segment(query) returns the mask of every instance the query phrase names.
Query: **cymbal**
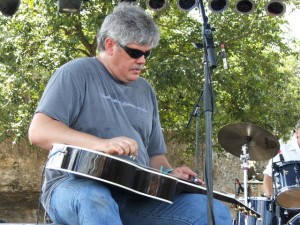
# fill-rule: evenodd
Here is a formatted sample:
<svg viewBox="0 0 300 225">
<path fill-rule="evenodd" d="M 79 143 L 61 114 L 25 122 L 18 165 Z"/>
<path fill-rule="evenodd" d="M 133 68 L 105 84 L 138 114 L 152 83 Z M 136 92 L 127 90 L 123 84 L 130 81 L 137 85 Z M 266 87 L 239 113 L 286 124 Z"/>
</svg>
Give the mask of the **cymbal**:
<svg viewBox="0 0 300 225">
<path fill-rule="evenodd" d="M 242 148 L 243 144 L 247 146 L 247 151 L 245 152 L 249 154 L 249 160 L 256 161 L 261 161 L 270 159 L 275 156 L 278 152 L 280 145 L 277 137 L 276 137 L 268 131 L 260 127 L 250 123 L 236 123 L 227 125 L 220 130 L 218 134 L 218 138 L 219 142 L 224 149 L 228 152 L 238 157 L 243 154 Z"/>
</svg>

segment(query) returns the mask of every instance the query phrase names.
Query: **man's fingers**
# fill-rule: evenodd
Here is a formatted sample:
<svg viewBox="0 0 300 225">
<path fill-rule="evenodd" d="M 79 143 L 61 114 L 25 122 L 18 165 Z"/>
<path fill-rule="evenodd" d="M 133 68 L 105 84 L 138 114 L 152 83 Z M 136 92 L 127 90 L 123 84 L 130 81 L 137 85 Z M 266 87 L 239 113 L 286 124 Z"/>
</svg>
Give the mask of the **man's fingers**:
<svg viewBox="0 0 300 225">
<path fill-rule="evenodd" d="M 108 145 L 108 149 L 105 151 L 109 154 L 125 155 L 132 156 L 136 157 L 138 154 L 138 146 L 137 142 L 132 139 L 125 137 L 118 137 L 116 138 L 108 139 L 109 144 Z"/>
</svg>

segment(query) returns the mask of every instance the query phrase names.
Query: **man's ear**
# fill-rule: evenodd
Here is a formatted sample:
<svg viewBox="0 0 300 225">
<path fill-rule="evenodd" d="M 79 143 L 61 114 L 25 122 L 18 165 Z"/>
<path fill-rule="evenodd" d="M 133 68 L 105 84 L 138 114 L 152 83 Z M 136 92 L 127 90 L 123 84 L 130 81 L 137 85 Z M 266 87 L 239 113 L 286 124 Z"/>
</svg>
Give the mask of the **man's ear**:
<svg viewBox="0 0 300 225">
<path fill-rule="evenodd" d="M 105 41 L 105 52 L 106 50 L 107 54 L 112 55 L 113 53 L 113 48 L 116 44 L 116 42 L 111 38 L 106 38 Z"/>
</svg>

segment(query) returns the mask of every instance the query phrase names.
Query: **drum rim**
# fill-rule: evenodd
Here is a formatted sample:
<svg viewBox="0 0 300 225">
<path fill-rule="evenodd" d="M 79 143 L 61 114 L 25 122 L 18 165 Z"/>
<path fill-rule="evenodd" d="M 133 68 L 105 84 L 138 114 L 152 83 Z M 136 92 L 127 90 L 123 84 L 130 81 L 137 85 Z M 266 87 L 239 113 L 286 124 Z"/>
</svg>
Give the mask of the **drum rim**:
<svg viewBox="0 0 300 225">
<path fill-rule="evenodd" d="M 248 200 L 254 199 L 265 200 L 270 201 L 272 200 L 267 197 L 263 196 L 252 196 L 247 198 L 250 199 Z M 239 201 L 244 200 L 244 197 L 239 197 L 238 199 Z"/>
<path fill-rule="evenodd" d="M 285 165 L 290 164 L 299 163 L 300 165 L 300 160 L 291 160 L 287 161 L 283 161 L 273 162 L 273 164 L 284 164 Z M 281 166 L 278 167 L 282 166 L 284 165 L 279 165 Z"/>
<path fill-rule="evenodd" d="M 291 190 L 296 189 L 300 189 L 300 185 L 290 185 L 292 186 L 287 186 L 280 189 L 276 195 L 278 197 L 281 193 Z"/>
</svg>

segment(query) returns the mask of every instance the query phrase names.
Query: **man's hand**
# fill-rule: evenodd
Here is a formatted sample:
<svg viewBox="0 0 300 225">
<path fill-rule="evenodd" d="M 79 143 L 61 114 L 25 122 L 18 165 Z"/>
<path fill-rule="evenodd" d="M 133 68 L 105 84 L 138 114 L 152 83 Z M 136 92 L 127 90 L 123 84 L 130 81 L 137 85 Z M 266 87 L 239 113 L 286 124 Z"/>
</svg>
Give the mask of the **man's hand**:
<svg viewBox="0 0 300 225">
<path fill-rule="evenodd" d="M 130 156 L 137 157 L 138 153 L 138 145 L 136 141 L 130 138 L 126 137 L 114 137 L 116 138 L 106 139 L 101 140 L 104 142 L 102 146 L 103 146 L 103 149 L 100 150 L 103 151 L 108 154 L 115 155 L 126 155 Z"/>
<path fill-rule="evenodd" d="M 175 168 L 171 174 L 178 178 L 185 180 L 191 181 L 200 185 L 205 186 L 205 182 L 199 178 L 197 177 L 197 173 L 196 173 L 188 167 L 186 166 L 181 166 L 183 167 L 179 167 Z"/>
</svg>

